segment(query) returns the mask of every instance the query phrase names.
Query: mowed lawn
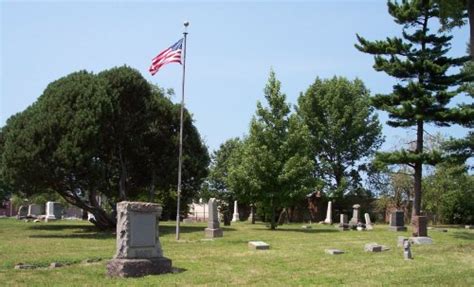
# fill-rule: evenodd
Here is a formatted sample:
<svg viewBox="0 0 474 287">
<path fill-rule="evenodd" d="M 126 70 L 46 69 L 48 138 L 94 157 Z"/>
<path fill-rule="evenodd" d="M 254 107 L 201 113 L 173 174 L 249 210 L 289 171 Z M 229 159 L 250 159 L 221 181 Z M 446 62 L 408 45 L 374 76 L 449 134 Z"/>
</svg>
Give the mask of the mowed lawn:
<svg viewBox="0 0 474 287">
<path fill-rule="evenodd" d="M 377 286 L 384 285 L 417 285 L 474 286 L 474 231 L 457 228 L 448 228 L 448 232 L 432 231 L 428 232 L 434 241 L 434 245 L 412 246 L 414 261 L 404 261 L 402 249 L 396 246 L 397 236 L 402 235 L 408 236 L 408 232 L 389 232 L 386 225 L 377 225 L 374 231 L 338 231 L 334 226 L 312 225 L 313 229 L 302 229 L 300 224 L 282 225 L 277 231 L 269 231 L 262 222 L 254 225 L 242 222 L 224 228 L 224 237 L 210 241 L 203 240 L 205 224 L 182 224 L 182 240 L 176 242 L 173 222 L 160 222 L 160 240 L 166 257 L 172 259 L 176 273 L 142 278 L 114 279 L 106 277 L 106 262 L 115 254 L 115 238 L 114 234 L 97 232 L 90 223 L 78 221 L 63 221 L 51 223 L 27 223 L 13 219 L 0 219 L 0 286 L 7 286 L 181 286 L 199 285 L 203 286 L 250 285 L 258 286 L 323 285 Z M 389 251 L 378 253 L 367 253 L 363 251 L 364 243 L 375 242 L 391 247 Z M 272 245 L 269 251 L 250 251 L 246 243 L 250 240 L 262 240 Z M 43 267 L 31 270 L 15 270 L 14 266 L 19 263 L 30 264 Z M 336 248 L 344 250 L 346 254 L 334 256 L 324 253 L 326 248 Z M 52 269 L 46 267 L 52 262 L 65 263 L 64 267 Z"/>
</svg>

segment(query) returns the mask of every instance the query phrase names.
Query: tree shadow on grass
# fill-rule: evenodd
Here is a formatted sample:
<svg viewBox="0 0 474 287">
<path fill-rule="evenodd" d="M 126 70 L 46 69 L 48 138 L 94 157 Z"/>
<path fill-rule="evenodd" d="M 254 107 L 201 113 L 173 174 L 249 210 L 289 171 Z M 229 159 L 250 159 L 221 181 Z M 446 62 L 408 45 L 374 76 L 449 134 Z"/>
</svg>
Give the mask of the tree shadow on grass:
<svg viewBox="0 0 474 287">
<path fill-rule="evenodd" d="M 466 232 L 456 232 L 452 234 L 453 237 L 457 239 L 470 240 L 474 240 L 474 233 L 469 232 L 465 231 Z"/>
<path fill-rule="evenodd" d="M 31 235 L 28 237 L 33 238 L 47 238 L 54 239 L 52 238 L 65 239 L 107 239 L 116 238 L 115 234 L 102 232 L 98 232 L 94 233 L 83 233 L 61 234 L 49 234 L 35 235 Z"/>
<path fill-rule="evenodd" d="M 173 266 L 171 269 L 171 273 L 175 274 L 180 273 L 182 273 L 188 270 L 184 268 L 181 268 Z"/>
<path fill-rule="evenodd" d="M 186 233 L 203 232 L 206 227 L 200 226 L 182 226 L 181 224 L 180 229 L 180 233 Z M 159 229 L 160 235 L 175 234 L 176 232 L 176 227 L 174 226 L 160 226 Z M 231 231 L 235 231 L 235 229 L 234 228 L 224 227 L 221 226 L 224 232 Z"/>
<path fill-rule="evenodd" d="M 282 228 L 278 227 L 278 228 L 273 231 L 277 231 L 293 232 L 310 233 L 329 233 L 340 232 L 339 230 L 331 229 L 300 229 Z"/>
<path fill-rule="evenodd" d="M 100 230 L 96 227 L 92 225 L 87 224 L 81 225 L 46 225 L 42 224 L 40 225 L 33 225 L 28 227 L 28 228 L 33 230 L 54 231 L 58 231 L 74 229 L 78 229 L 83 230 L 80 232 L 93 232 L 98 231 Z"/>
<path fill-rule="evenodd" d="M 39 231 L 49 231 L 56 232 L 53 234 L 35 234 L 28 236 L 31 238 L 51 238 L 74 239 L 106 239 L 115 238 L 115 234 L 111 231 L 101 231 L 96 227 L 92 225 L 86 224 L 81 225 L 71 224 L 63 224 L 46 225 L 40 224 L 42 225 L 33 225 L 29 227 L 29 229 Z M 57 231 L 65 231 L 64 233 L 58 234 Z"/>
</svg>

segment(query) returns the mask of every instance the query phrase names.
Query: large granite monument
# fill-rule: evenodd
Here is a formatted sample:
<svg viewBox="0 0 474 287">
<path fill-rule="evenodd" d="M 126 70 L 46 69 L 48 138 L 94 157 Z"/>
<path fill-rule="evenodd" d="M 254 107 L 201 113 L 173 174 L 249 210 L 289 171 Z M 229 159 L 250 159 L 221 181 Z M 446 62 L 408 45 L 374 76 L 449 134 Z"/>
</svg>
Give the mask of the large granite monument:
<svg viewBox="0 0 474 287">
<path fill-rule="evenodd" d="M 140 277 L 152 274 L 158 274 L 171 272 L 171 260 L 167 258 L 163 257 L 161 246 L 159 239 L 158 219 L 162 212 L 162 208 L 159 204 L 140 202 L 132 202 L 125 201 L 117 203 L 117 227 L 116 231 L 117 237 L 117 249 L 114 258 L 107 263 L 107 275 L 115 277 Z"/>
<path fill-rule="evenodd" d="M 208 204 L 209 215 L 208 220 L 208 226 L 205 230 L 205 236 L 208 238 L 222 237 L 223 235 L 223 230 L 219 228 L 218 214 L 216 200 L 215 198 L 210 198 Z"/>
</svg>

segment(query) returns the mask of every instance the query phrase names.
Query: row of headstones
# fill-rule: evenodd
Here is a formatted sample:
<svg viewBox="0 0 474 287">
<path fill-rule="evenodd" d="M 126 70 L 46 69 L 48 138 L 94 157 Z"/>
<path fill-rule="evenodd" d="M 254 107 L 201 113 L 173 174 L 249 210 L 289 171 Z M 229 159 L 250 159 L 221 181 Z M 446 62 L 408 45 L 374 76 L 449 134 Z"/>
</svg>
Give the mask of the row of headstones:
<svg viewBox="0 0 474 287">
<path fill-rule="evenodd" d="M 340 222 L 338 227 L 342 230 L 348 230 L 351 228 L 356 228 L 359 230 L 372 230 L 373 226 L 369 214 L 367 213 L 364 214 L 365 221 L 365 225 L 359 221 L 359 211 L 360 205 L 356 203 L 353 207 L 353 214 L 351 219 L 348 223 L 347 219 L 348 219 L 347 215 L 343 214 L 340 215 Z M 394 231 L 406 231 L 407 229 L 404 223 L 404 212 L 399 210 L 391 213 L 390 219 L 389 230 Z M 412 223 L 414 227 L 414 236 L 421 237 L 427 237 L 427 221 L 428 221 L 426 216 L 415 216 Z M 328 224 L 332 224 L 332 202 L 329 200 L 328 205 L 327 214 L 324 223 Z"/>
<path fill-rule="evenodd" d="M 350 221 L 348 221 L 348 217 L 345 213 L 340 215 L 340 222 L 338 226 L 340 230 L 348 230 L 351 228 L 361 230 L 373 230 L 373 225 L 370 218 L 369 214 L 367 213 L 364 214 L 365 224 L 360 222 L 359 210 L 360 206 L 358 203 L 353 206 L 353 213 L 352 217 Z M 327 210 L 326 219 L 322 222 L 325 224 L 332 224 L 332 201 L 329 201 Z"/>
<path fill-rule="evenodd" d="M 157 274 L 172 272 L 172 264 L 171 260 L 163 256 L 159 238 L 158 218 L 160 217 L 162 208 L 159 204 L 138 202 L 124 202 L 117 203 L 117 247 L 115 256 L 107 265 L 107 272 L 109 276 L 130 277 L 137 277 L 152 274 Z M 223 237 L 223 231 L 219 226 L 217 205 L 215 199 L 211 198 L 208 205 L 209 216 L 208 221 L 208 225 L 204 232 L 207 238 Z M 392 214 L 390 226 L 392 230 L 402 231 L 404 227 L 403 216 L 403 212 L 398 211 Z M 254 249 L 267 249 L 268 245 L 263 242 L 258 241 L 251 242 Z M 359 206 L 357 205 L 354 212 L 352 222 L 358 222 L 358 210 Z M 404 242 L 405 251 L 409 252 L 409 242 Z M 344 224 L 347 220 L 347 216 L 345 215 L 340 217 Z M 366 225 L 371 224 L 370 217 L 366 216 Z M 406 256 L 412 257 L 407 252 Z"/>
<path fill-rule="evenodd" d="M 231 222 L 239 222 L 240 220 L 240 216 L 238 210 L 238 202 L 236 199 L 234 202 L 234 209 L 233 216 Z M 195 221 L 191 218 L 185 218 L 183 221 L 183 223 L 194 223 Z M 249 216 L 248 221 L 252 221 L 253 217 L 255 216 L 254 213 L 253 209 L 251 209 L 251 212 Z M 208 202 L 208 207 L 210 210 L 209 204 Z M 210 214 L 209 212 L 208 214 Z M 208 219 L 209 221 L 209 218 Z"/>
<path fill-rule="evenodd" d="M 29 218 L 36 218 L 43 217 L 47 220 L 52 220 L 61 219 L 63 212 L 63 208 L 61 204 L 56 202 L 47 202 L 45 206 L 37 204 L 31 204 L 27 206 L 25 205 L 20 206 L 17 216 L 18 219 Z"/>
</svg>

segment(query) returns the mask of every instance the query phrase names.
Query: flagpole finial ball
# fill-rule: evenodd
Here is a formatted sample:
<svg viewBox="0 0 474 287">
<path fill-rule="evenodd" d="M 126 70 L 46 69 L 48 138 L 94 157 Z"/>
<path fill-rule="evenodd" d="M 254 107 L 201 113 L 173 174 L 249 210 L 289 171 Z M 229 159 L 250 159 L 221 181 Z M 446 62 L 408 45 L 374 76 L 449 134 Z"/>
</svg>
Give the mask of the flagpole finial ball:
<svg viewBox="0 0 474 287">
<path fill-rule="evenodd" d="M 188 27 L 189 25 L 189 21 L 185 21 L 184 24 L 185 27 Z"/>
</svg>

